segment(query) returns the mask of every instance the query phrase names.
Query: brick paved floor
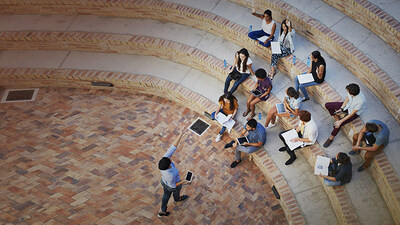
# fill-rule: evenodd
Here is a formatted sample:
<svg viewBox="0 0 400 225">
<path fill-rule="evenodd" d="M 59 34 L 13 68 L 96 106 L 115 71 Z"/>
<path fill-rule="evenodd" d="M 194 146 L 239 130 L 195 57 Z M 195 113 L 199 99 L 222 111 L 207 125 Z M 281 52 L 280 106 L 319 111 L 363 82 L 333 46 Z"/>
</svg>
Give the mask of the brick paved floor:
<svg viewBox="0 0 400 225">
<path fill-rule="evenodd" d="M 192 196 L 188 201 L 175 205 L 171 197 L 168 210 L 172 213 L 170 217 L 159 219 L 156 214 L 159 210 L 162 192 L 160 181 L 160 173 L 157 167 L 158 160 L 177 136 L 177 132 L 181 126 L 188 125 L 200 115 L 180 105 L 162 98 L 146 95 L 136 95 L 132 93 L 75 89 L 46 88 L 40 89 L 36 102 L 7 104 L 0 104 L 0 189 L 0 223 L 39 224 L 45 223 L 52 224 L 158 224 L 164 222 L 170 224 L 287 224 L 283 211 L 262 174 L 255 164 L 246 160 L 237 168 L 230 170 L 229 166 L 234 157 L 232 152 L 224 150 L 222 142 L 216 144 L 213 140 L 218 130 L 217 126 L 212 127 L 200 138 L 191 133 L 187 134 L 173 158 L 182 176 L 189 169 L 195 172 L 195 178 L 191 185 L 183 187 L 182 193 Z"/>
</svg>

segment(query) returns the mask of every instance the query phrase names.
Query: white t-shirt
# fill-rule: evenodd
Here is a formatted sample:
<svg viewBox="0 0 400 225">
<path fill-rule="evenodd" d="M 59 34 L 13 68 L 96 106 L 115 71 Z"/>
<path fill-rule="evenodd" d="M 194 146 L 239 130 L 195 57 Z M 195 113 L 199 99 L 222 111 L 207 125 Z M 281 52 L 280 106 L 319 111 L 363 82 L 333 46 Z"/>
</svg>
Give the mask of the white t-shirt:
<svg viewBox="0 0 400 225">
<path fill-rule="evenodd" d="M 242 65 L 239 71 L 239 68 L 235 68 L 241 73 L 248 73 L 250 72 L 248 68 L 248 67 L 243 65 L 243 61 L 242 64 Z M 252 61 L 250 57 L 247 59 L 247 65 L 253 64 L 252 63 Z"/>
<path fill-rule="evenodd" d="M 299 109 L 301 102 L 302 101 L 300 97 L 296 99 L 294 97 L 292 98 L 287 95 L 285 97 L 287 101 L 289 104 L 290 108 L 294 110 Z"/>
<path fill-rule="evenodd" d="M 275 34 L 271 34 L 273 25 L 275 24 L 275 21 L 272 20 L 268 25 L 265 20 L 264 18 L 262 21 L 262 28 L 264 32 L 269 34 L 273 36 Z"/>
<path fill-rule="evenodd" d="M 318 135 L 318 128 L 316 124 L 312 118 L 311 119 L 311 120 L 305 124 L 304 129 L 304 131 L 303 138 L 307 138 L 312 142 L 304 142 L 304 145 L 312 145 L 316 142 Z M 302 127 L 301 126 L 302 121 L 301 120 L 298 126 L 298 127 Z"/>
<path fill-rule="evenodd" d="M 348 102 L 344 108 L 344 110 L 348 110 L 349 115 L 350 114 L 355 110 L 357 110 L 356 114 L 359 115 L 362 113 L 365 107 L 365 99 L 364 95 L 360 92 L 357 96 L 352 97 L 349 93 L 347 93 L 349 101 Z"/>
</svg>

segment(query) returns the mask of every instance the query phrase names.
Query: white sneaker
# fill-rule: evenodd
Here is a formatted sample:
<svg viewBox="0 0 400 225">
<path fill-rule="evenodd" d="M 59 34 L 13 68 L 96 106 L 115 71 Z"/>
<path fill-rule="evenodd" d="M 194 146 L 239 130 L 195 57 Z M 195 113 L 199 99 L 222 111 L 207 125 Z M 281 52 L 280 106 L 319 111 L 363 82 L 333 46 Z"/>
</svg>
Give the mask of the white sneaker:
<svg viewBox="0 0 400 225">
<path fill-rule="evenodd" d="M 266 130 L 267 129 L 269 129 L 275 126 L 276 126 L 276 122 L 275 124 L 271 123 L 267 126 Z"/>
<path fill-rule="evenodd" d="M 222 135 L 220 134 L 219 133 L 215 139 L 216 142 L 219 142 L 221 139 Z"/>
</svg>

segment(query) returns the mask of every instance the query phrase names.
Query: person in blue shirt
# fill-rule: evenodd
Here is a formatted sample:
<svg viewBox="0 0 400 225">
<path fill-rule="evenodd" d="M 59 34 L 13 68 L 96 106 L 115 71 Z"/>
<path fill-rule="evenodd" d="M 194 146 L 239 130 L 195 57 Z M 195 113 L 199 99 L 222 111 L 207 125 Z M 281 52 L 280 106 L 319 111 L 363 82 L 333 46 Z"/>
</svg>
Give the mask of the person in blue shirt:
<svg viewBox="0 0 400 225">
<path fill-rule="evenodd" d="M 386 124 L 381 121 L 377 120 L 370 120 L 361 130 L 361 131 L 353 136 L 353 145 L 352 149 L 348 154 L 353 155 L 358 154 L 360 150 L 366 151 L 365 156 L 365 160 L 364 164 L 359 167 L 356 171 L 360 172 L 369 167 L 371 162 L 375 156 L 383 151 L 384 147 L 388 145 L 389 141 L 390 132 Z M 366 147 L 361 145 L 362 141 L 366 143 Z"/>
<path fill-rule="evenodd" d="M 183 131 L 181 133 L 175 141 L 170 147 L 163 157 L 159 162 L 159 167 L 162 176 L 161 183 L 163 187 L 164 193 L 162 199 L 161 208 L 161 212 L 157 213 L 159 217 L 163 217 L 167 216 L 171 213 L 167 211 L 167 205 L 172 193 L 175 202 L 181 202 L 186 200 L 190 197 L 186 195 L 179 195 L 182 188 L 182 184 L 189 182 L 185 180 L 183 181 L 180 180 L 179 172 L 170 158 L 176 150 L 183 135 Z"/>
<path fill-rule="evenodd" d="M 237 166 L 241 161 L 241 152 L 244 152 L 250 154 L 257 151 L 258 150 L 265 144 L 266 140 L 266 130 L 263 125 L 259 123 L 254 119 L 250 119 L 245 126 L 243 131 L 241 132 L 240 137 L 243 137 L 247 132 L 247 138 L 249 142 L 250 143 L 245 143 L 242 145 L 238 145 L 237 141 L 232 141 L 224 146 L 227 148 L 231 147 L 235 148 L 235 154 L 236 160 L 231 164 L 231 168 L 233 168 Z"/>
</svg>

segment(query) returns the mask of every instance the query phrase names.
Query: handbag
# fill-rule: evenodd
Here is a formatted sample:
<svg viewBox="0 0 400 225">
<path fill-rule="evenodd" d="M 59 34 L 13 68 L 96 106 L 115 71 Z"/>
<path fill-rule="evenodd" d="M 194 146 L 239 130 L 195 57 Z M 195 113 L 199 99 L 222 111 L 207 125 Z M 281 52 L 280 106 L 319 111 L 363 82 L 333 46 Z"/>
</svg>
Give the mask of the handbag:
<svg viewBox="0 0 400 225">
<path fill-rule="evenodd" d="M 237 80 L 241 78 L 242 74 L 239 72 L 235 70 L 233 70 L 233 71 L 229 73 L 229 77 L 234 80 Z"/>
</svg>

